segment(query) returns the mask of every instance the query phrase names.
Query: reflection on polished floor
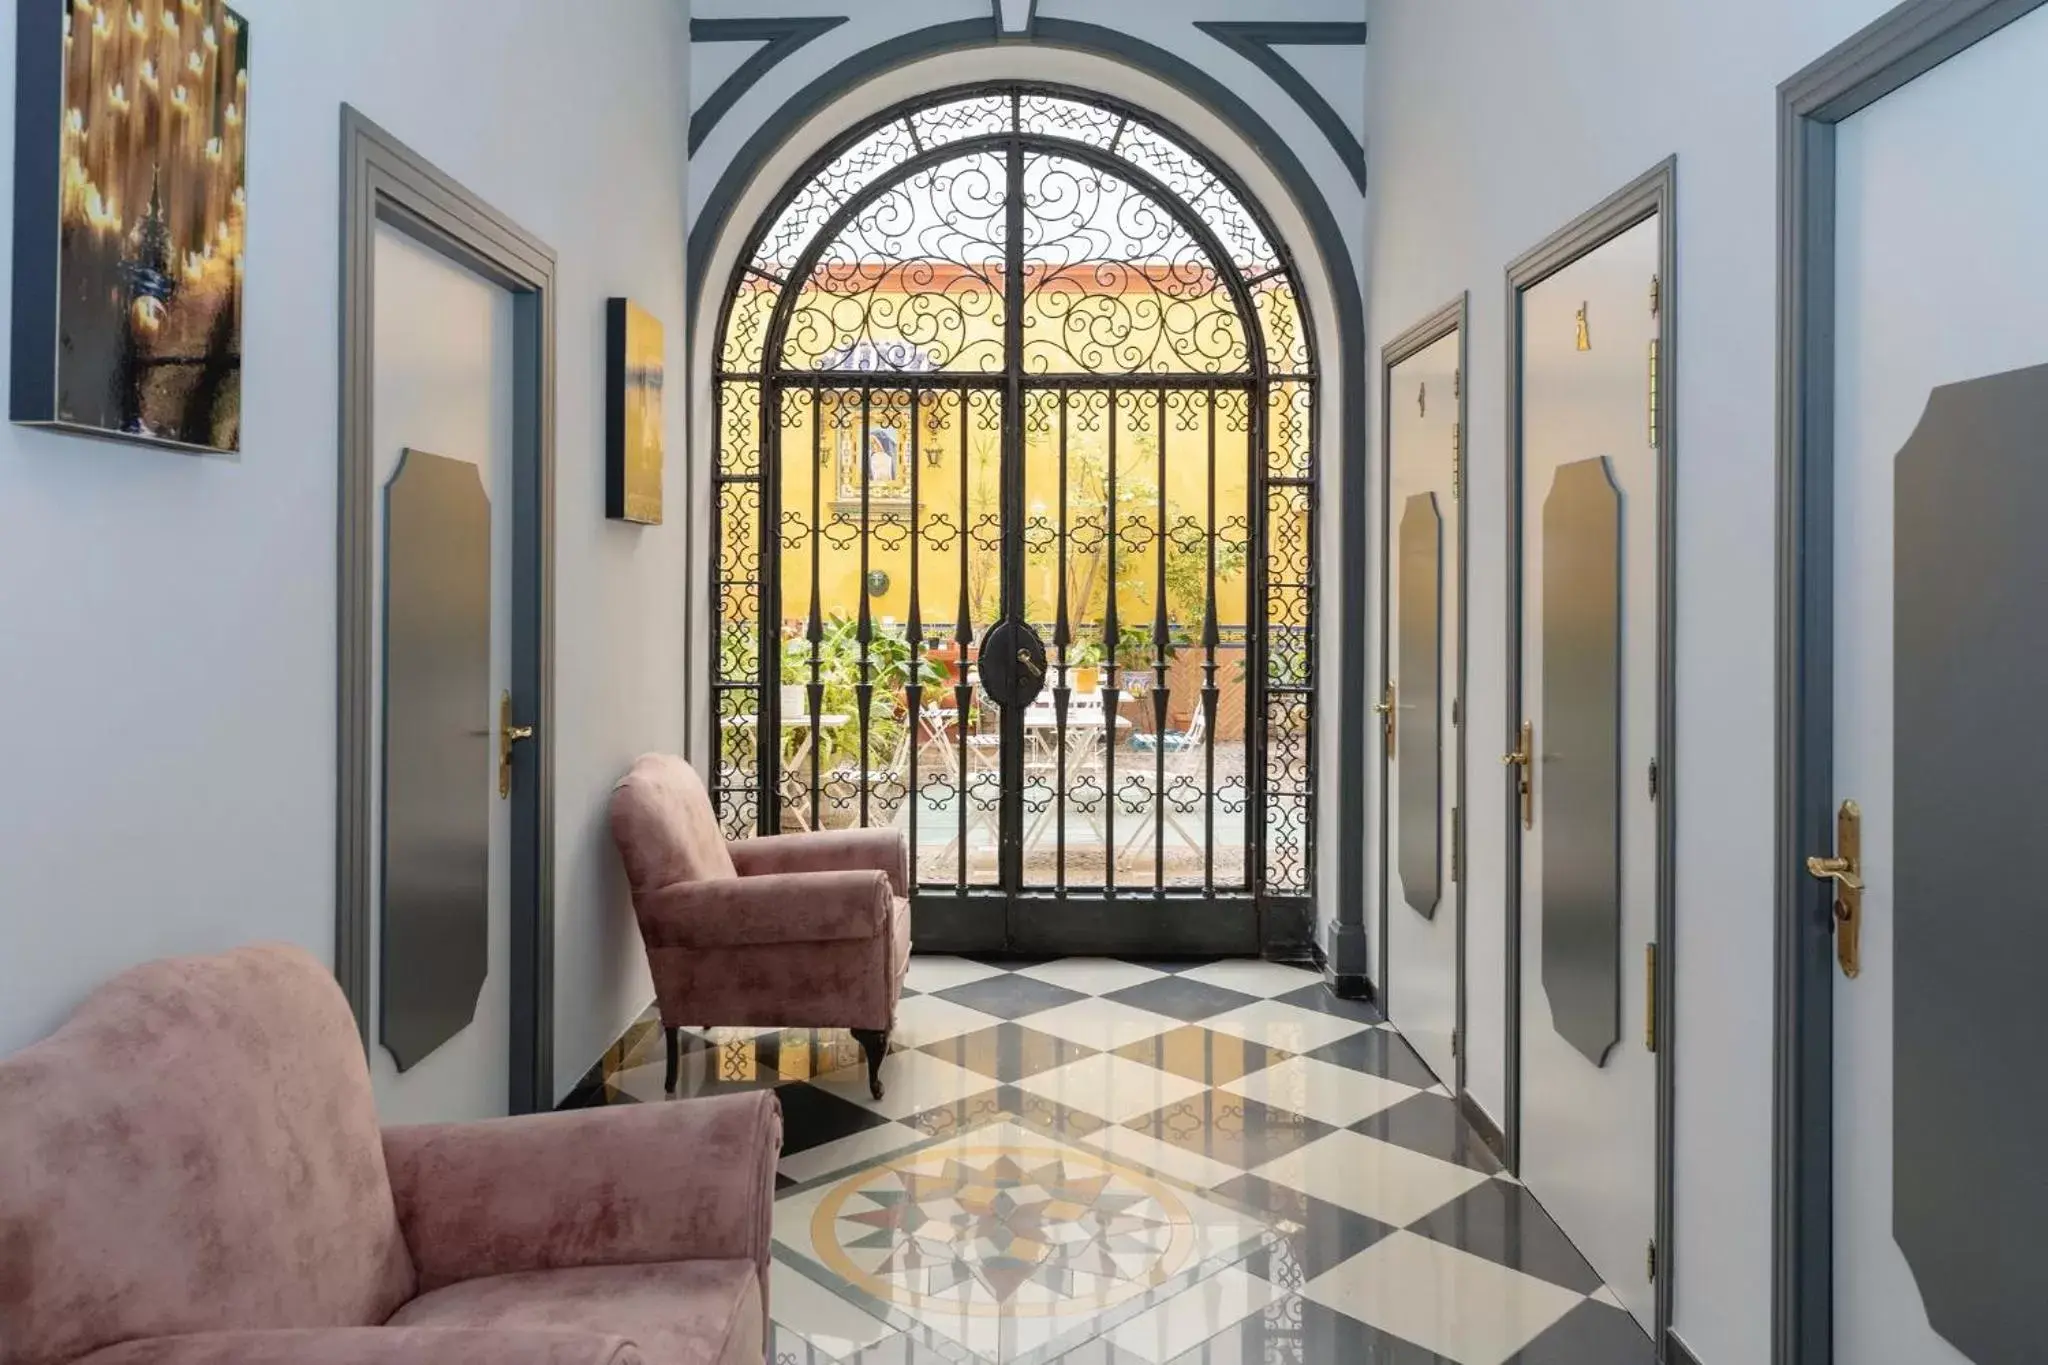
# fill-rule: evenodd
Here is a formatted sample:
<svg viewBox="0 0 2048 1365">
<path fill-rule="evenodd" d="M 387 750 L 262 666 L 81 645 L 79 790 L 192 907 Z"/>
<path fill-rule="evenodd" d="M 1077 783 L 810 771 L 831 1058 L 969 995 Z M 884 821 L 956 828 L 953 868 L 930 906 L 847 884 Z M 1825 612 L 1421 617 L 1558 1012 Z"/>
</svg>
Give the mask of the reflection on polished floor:
<svg viewBox="0 0 2048 1365">
<path fill-rule="evenodd" d="M 787 1122 L 774 1233 L 772 1365 L 1648 1365 L 1651 1345 L 1529 1193 L 1500 1169 L 1430 1073 L 1369 1005 L 1335 999 L 1312 972 L 1260 962 L 1158 963 L 1073 959 L 1028 964 L 913 958 L 883 1101 L 870 1100 L 856 1044 L 836 1032 L 710 1029 L 688 1036 L 680 1097 L 777 1086 Z M 661 1041 L 650 1019 L 622 1042 L 584 1103 L 663 1102 Z"/>
</svg>

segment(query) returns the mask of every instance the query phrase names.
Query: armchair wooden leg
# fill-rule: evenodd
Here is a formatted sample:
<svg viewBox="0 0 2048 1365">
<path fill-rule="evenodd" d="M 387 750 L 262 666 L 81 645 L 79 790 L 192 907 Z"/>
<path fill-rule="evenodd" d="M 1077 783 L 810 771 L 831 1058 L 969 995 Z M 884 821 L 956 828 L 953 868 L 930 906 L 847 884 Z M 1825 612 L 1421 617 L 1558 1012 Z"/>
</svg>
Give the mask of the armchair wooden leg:
<svg viewBox="0 0 2048 1365">
<path fill-rule="evenodd" d="M 679 1042 L 680 1028 L 664 1026 L 664 1032 L 666 1040 L 666 1056 L 665 1093 L 672 1095 L 676 1090 L 678 1081 L 680 1053 Z"/>
<path fill-rule="evenodd" d="M 856 1029 L 851 1030 L 852 1035 L 861 1046 L 867 1059 L 871 1093 L 873 1098 L 878 1101 L 884 1097 L 884 1084 L 881 1077 L 881 1068 L 888 1051 L 889 1034 L 887 1030 Z"/>
</svg>

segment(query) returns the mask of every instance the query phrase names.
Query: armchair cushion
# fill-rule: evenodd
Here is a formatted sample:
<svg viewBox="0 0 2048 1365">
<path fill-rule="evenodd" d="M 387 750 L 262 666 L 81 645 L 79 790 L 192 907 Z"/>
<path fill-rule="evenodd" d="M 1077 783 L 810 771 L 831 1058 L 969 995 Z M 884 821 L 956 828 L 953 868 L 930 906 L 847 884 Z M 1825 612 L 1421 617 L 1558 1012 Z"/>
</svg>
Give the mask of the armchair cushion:
<svg viewBox="0 0 2048 1365">
<path fill-rule="evenodd" d="M 695 948 L 651 948 L 649 954 L 662 1020 L 669 1026 L 718 1020 L 721 1024 L 769 1027 L 859 1028 L 886 1031 L 893 1027 L 910 949 L 909 903 L 891 896 L 886 933 L 871 939 L 711 950 Z"/>
<path fill-rule="evenodd" d="M 215 1332 L 152 1338 L 124 1343 L 85 1357 L 77 1365 L 645 1365 L 642 1353 L 622 1336 L 584 1329 L 424 1328 L 359 1327 Z"/>
<path fill-rule="evenodd" d="M 684 759 L 675 756 L 651 754 L 641 757 L 615 786 L 610 805 L 611 830 L 626 867 L 630 889 L 636 895 L 680 881 L 731 878 L 737 875 L 717 818 L 700 778 Z"/>
<path fill-rule="evenodd" d="M 386 1130 L 384 1141 L 398 1216 L 425 1291 L 464 1281 L 531 1271 L 691 1260 L 736 1261 L 766 1271 L 782 1120 L 774 1094 L 758 1092 L 677 1104 L 574 1111 L 467 1124 L 402 1127 Z"/>
<path fill-rule="evenodd" d="M 759 837 L 735 841 L 728 845 L 729 855 L 740 877 L 835 870 L 872 870 L 886 873 L 894 896 L 909 897 L 908 841 L 895 829 L 873 828 L 823 831 Z"/>
<path fill-rule="evenodd" d="M 786 872 L 716 881 L 677 883 L 643 896 L 638 912 L 647 948 L 729 948 L 881 938 L 889 928 L 892 897 L 888 878 L 877 870 Z"/>
<path fill-rule="evenodd" d="M 766 1321 L 759 1268 L 748 1260 L 697 1260 L 625 1267 L 611 1266 L 509 1275 L 463 1283 L 422 1296 L 398 1312 L 392 1325 L 409 1327 L 491 1325 L 514 1329 L 529 1326 L 580 1328 L 595 1334 L 617 1333 L 636 1344 L 648 1365 L 759 1365 L 765 1356 Z"/>
</svg>

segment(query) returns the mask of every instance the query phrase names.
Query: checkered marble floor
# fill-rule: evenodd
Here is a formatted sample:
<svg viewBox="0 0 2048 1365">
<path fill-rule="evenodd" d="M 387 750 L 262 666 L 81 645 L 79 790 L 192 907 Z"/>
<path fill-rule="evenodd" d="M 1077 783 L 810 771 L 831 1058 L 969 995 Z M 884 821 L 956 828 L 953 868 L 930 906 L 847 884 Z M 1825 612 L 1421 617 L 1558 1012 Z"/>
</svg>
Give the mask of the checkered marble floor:
<svg viewBox="0 0 2048 1365">
<path fill-rule="evenodd" d="M 859 1049 L 843 1032 L 715 1028 L 687 1033 L 679 1098 L 774 1086 L 785 1110 L 771 1287 L 772 1365 L 1649 1365 L 1650 1342 L 1531 1195 L 1499 1167 L 1417 1055 L 1369 1004 L 1336 999 L 1312 972 L 1258 961 L 1182 963 L 1073 959 L 1032 963 L 915 957 L 878 1102 L 869 1097 Z M 616 1050 L 588 1103 L 663 1102 L 663 1046 L 650 1018 Z"/>
</svg>

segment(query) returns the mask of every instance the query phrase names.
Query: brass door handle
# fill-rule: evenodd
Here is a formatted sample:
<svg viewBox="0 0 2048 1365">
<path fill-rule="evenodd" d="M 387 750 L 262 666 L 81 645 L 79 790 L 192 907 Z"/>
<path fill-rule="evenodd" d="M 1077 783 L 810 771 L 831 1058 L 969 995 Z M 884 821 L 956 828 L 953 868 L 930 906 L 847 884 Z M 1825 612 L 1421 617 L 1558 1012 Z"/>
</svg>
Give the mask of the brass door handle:
<svg viewBox="0 0 2048 1365">
<path fill-rule="evenodd" d="M 1502 757 L 1503 766 L 1519 768 L 1518 789 L 1522 820 L 1525 829 L 1533 829 L 1533 790 L 1534 762 L 1533 723 L 1526 720 L 1521 724 L 1518 749 Z"/>
<path fill-rule="evenodd" d="M 1395 685 L 1389 681 L 1384 687 L 1382 700 L 1373 706 L 1372 711 L 1381 717 L 1387 758 L 1392 759 L 1396 754 L 1398 724 Z"/>
<path fill-rule="evenodd" d="M 502 799 L 509 798 L 511 788 L 513 745 L 518 742 L 530 740 L 536 735 L 533 725 L 512 725 L 513 705 L 509 690 L 502 693 L 499 717 L 499 746 L 498 793 Z"/>
<path fill-rule="evenodd" d="M 1020 648 L 1017 652 L 1017 660 L 1033 678 L 1043 678 L 1043 669 L 1027 649 Z"/>
<path fill-rule="evenodd" d="M 1833 917 L 1838 963 L 1846 977 L 1853 979 L 1860 975 L 1860 924 L 1863 896 L 1866 885 L 1861 873 L 1860 806 L 1853 800 L 1845 800 L 1838 809 L 1835 852 L 1833 856 L 1809 856 L 1805 865 L 1809 876 L 1834 884 Z"/>
<path fill-rule="evenodd" d="M 1844 890 L 1861 893 L 1866 887 L 1851 860 L 1839 857 L 1827 858 L 1812 855 L 1806 859 L 1806 872 L 1817 879 L 1834 881 Z"/>
</svg>

